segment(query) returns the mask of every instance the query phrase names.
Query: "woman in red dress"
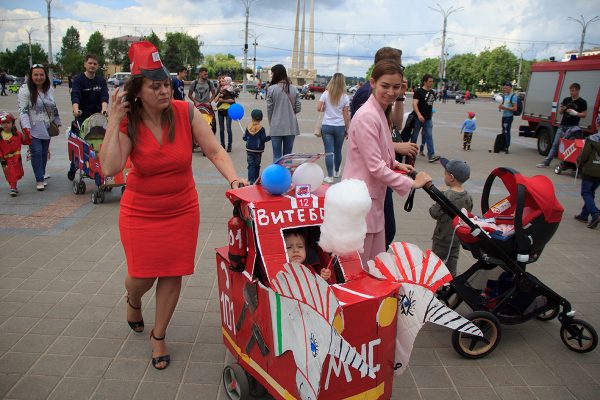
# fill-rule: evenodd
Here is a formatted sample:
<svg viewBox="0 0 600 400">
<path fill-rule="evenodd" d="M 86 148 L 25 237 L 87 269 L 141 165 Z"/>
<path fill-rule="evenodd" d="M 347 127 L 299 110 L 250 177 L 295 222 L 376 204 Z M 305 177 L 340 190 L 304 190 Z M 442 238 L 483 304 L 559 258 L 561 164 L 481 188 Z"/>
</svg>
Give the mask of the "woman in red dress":
<svg viewBox="0 0 600 400">
<path fill-rule="evenodd" d="M 198 198 L 192 173 L 192 137 L 201 147 L 204 153 L 234 188 L 247 181 L 237 177 L 233 164 L 226 152 L 218 143 L 199 111 L 184 101 L 173 100 L 170 76 L 160 60 L 157 49 L 149 42 L 138 42 L 131 46 L 129 52 L 133 72 L 123 91 L 117 89 L 112 96 L 111 110 L 101 155 L 103 174 L 113 176 L 123 169 L 129 156 L 133 166 L 127 177 L 127 187 L 121 201 L 119 223 L 121 238 L 127 259 L 128 273 L 125 282 L 127 293 L 127 322 L 135 332 L 143 332 L 144 326 L 141 310 L 142 296 L 156 283 L 156 310 L 154 327 L 150 333 L 153 366 L 158 369 L 165 369 L 170 361 L 164 340 L 167 328 L 176 306 L 180 293 L 182 276 L 193 274 L 200 215 Z"/>
</svg>

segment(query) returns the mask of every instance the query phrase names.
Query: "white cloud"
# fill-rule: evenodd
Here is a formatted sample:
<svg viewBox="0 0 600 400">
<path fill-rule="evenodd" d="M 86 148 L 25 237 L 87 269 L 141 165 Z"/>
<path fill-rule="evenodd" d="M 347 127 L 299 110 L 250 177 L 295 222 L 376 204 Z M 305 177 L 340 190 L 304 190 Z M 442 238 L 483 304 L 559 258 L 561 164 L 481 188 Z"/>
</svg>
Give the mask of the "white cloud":
<svg viewBox="0 0 600 400">
<path fill-rule="evenodd" d="M 439 56 L 442 25 L 442 16 L 428 7 L 436 7 L 436 1 L 413 2 L 393 0 L 373 0 L 367 3 L 362 0 L 315 0 L 315 63 L 320 73 L 327 74 L 334 72 L 337 62 L 338 42 L 336 33 L 340 33 L 340 69 L 347 75 L 363 75 L 369 66 L 376 50 L 384 45 L 403 49 L 403 63 L 410 64 L 423 58 Z M 202 49 L 205 54 L 220 52 L 230 53 L 241 59 L 243 51 L 244 8 L 241 0 L 218 2 L 206 0 L 186 0 L 175 3 L 156 0 L 126 0 L 119 7 L 118 2 L 53 0 L 54 23 L 53 46 L 55 54 L 60 49 L 61 39 L 68 27 L 72 25 L 79 30 L 83 46 L 93 31 L 99 30 L 107 37 L 147 34 L 153 29 L 162 38 L 167 31 L 183 31 L 202 40 L 205 45 Z M 526 59 L 554 56 L 561 58 L 564 52 L 578 47 L 582 26 L 566 19 L 568 15 L 577 16 L 583 13 L 588 19 L 597 14 L 597 1 L 573 0 L 567 3 L 562 0 L 506 0 L 499 2 L 484 0 L 457 0 L 453 2 L 439 2 L 443 8 L 464 7 L 448 17 L 449 55 L 471 52 L 477 53 L 486 48 L 493 48 L 504 44 L 518 56 L 521 51 Z M 295 0 L 257 0 L 250 5 L 250 30 L 258 37 L 257 64 L 265 66 L 281 63 L 289 66 L 291 59 L 295 6 Z M 27 34 L 21 27 L 28 26 L 36 28 L 33 38 L 47 48 L 47 37 L 45 32 L 46 14 L 44 1 L 36 10 L 0 9 L 5 19 L 0 27 L 0 45 L 4 48 L 15 48 L 20 42 L 26 42 Z M 600 45 L 600 22 L 588 26 L 586 41 L 589 47 Z M 28 21 L 15 21 L 19 18 L 38 18 Z M 254 53 L 250 44 L 249 57 Z M 306 24 L 307 30 L 309 22 L 307 14 Z"/>
</svg>

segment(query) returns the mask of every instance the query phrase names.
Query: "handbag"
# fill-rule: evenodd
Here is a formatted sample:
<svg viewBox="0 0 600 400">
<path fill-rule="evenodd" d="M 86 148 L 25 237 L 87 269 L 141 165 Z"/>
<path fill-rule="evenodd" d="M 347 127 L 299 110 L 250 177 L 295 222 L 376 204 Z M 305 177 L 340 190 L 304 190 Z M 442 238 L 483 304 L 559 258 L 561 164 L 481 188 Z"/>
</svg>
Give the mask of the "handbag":
<svg viewBox="0 0 600 400">
<path fill-rule="evenodd" d="M 47 113 L 49 118 L 50 122 L 48 129 L 47 128 L 50 137 L 55 137 L 59 135 L 60 134 L 60 130 L 59 125 L 54 122 L 52 116 L 47 107 L 45 102 L 44 102 L 42 98 L 42 102 Z"/>
</svg>

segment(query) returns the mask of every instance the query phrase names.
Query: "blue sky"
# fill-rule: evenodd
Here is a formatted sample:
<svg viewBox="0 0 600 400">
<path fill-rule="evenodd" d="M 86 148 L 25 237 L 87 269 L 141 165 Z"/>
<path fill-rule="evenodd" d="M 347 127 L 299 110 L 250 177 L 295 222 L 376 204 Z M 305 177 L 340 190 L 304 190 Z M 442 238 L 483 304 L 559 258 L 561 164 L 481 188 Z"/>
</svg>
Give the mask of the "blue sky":
<svg viewBox="0 0 600 400">
<path fill-rule="evenodd" d="M 340 58 L 340 71 L 348 75 L 364 75 L 376 50 L 385 45 L 401 48 L 404 52 L 403 63 L 409 64 L 427 57 L 439 57 L 441 46 L 442 15 L 429 7 L 436 7 L 437 1 L 370 0 L 367 7 L 363 0 L 315 0 L 315 62 L 319 73 L 328 74 L 335 72 L 339 52 Z M 53 28 L 53 53 L 59 52 L 62 35 L 71 24 L 78 29 L 84 45 L 91 33 L 98 29 L 106 37 L 147 34 L 153 29 L 162 38 L 166 32 L 183 31 L 205 43 L 201 50 L 206 54 L 221 52 L 232 53 L 241 60 L 243 53 L 244 6 L 242 0 L 179 0 L 175 2 L 160 0 L 114 0 L 92 1 L 52 0 Z M 448 17 L 448 54 L 473 53 L 503 45 L 527 59 L 550 57 L 562 58 L 565 51 L 578 48 L 581 31 L 581 25 L 566 19 L 583 15 L 587 20 L 600 13 L 597 0 L 544 0 L 457 0 L 438 2 L 442 8 L 464 7 Z M 258 65 L 268 66 L 278 63 L 290 66 L 296 0 L 250 0 L 250 44 L 256 36 Z M 31 38 L 47 49 L 46 18 L 46 2 L 42 0 L 7 0 L 0 5 L 0 48 L 13 48 L 27 40 L 26 29 L 34 29 Z M 587 26 L 586 47 L 600 47 L 600 21 Z M 249 58 L 254 53 L 250 45 Z"/>
</svg>

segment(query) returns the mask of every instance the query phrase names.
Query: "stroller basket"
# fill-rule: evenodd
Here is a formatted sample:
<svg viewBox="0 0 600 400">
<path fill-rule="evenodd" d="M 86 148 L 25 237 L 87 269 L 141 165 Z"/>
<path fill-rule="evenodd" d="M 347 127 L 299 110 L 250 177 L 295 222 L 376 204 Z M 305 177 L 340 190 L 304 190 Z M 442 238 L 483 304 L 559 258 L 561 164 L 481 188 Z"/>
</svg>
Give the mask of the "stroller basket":
<svg viewBox="0 0 600 400">
<path fill-rule="evenodd" d="M 487 231 L 495 246 L 472 235 L 470 226 L 461 223 L 459 216 L 455 216 L 453 224 L 456 228 L 456 233 L 465 248 L 471 251 L 474 257 L 480 260 L 490 258 L 501 259 L 498 249 L 502 251 L 512 259 L 525 263 L 531 263 L 537 260 L 545 247 L 558 228 L 563 212 L 563 207 L 556 198 L 553 185 L 547 177 L 539 175 L 528 178 L 509 168 L 497 168 L 491 172 L 484 186 L 481 202 L 483 217 L 490 224 L 479 224 L 483 230 Z M 508 191 L 508 196 L 489 207 L 489 197 L 492 185 L 496 178 L 500 178 Z"/>
</svg>

